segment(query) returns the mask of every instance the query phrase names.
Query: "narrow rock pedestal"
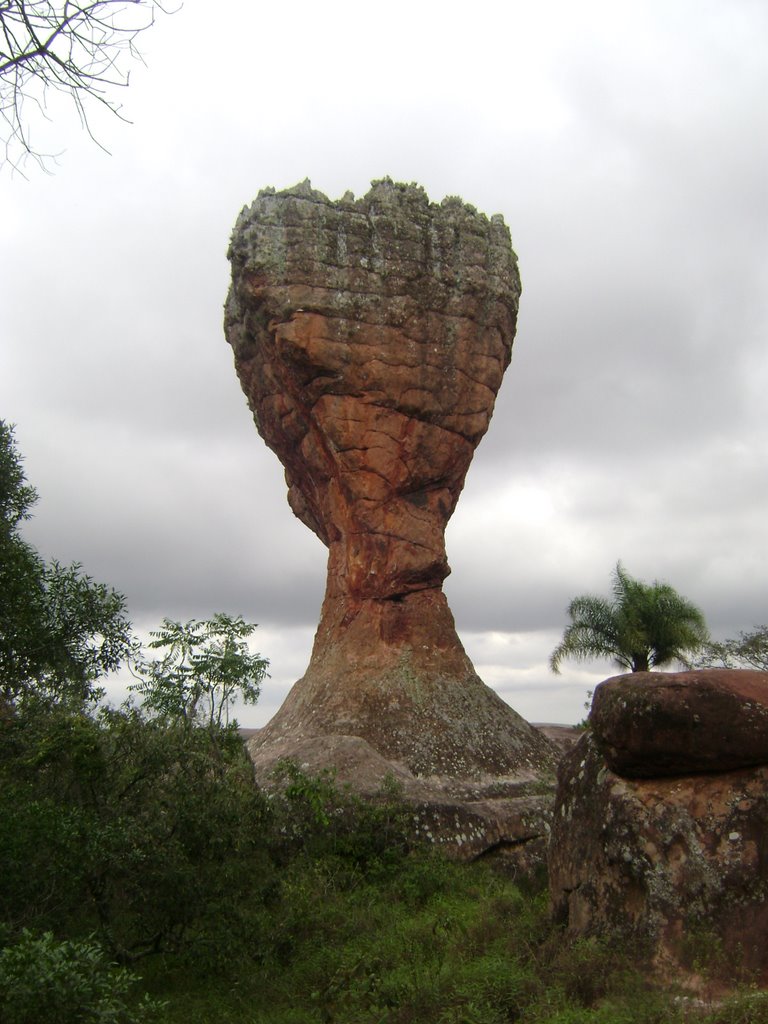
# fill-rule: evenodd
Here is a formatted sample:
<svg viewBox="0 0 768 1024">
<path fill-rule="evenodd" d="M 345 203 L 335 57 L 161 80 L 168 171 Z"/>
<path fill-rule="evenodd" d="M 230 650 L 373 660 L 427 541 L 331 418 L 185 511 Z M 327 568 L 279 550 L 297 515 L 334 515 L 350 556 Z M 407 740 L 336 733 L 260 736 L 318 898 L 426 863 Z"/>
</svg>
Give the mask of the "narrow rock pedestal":
<svg viewBox="0 0 768 1024">
<path fill-rule="evenodd" d="M 285 466 L 290 508 L 329 547 L 327 588 L 309 668 L 273 719 L 250 745 L 257 769 L 264 772 L 277 755 L 323 748 L 330 759 L 329 738 L 353 737 L 357 760 L 384 759 L 422 792 L 428 778 L 445 799 L 484 799 L 504 781 L 516 799 L 532 793 L 557 760 L 553 746 L 478 678 L 460 642 L 442 588 L 448 569 L 443 533 L 459 497 L 474 450 L 487 429 L 514 339 L 520 283 L 508 231 L 500 217 L 487 218 L 455 198 L 432 204 L 421 188 L 384 181 L 375 183 L 366 197 L 333 202 L 306 183 L 281 193 L 265 189 L 239 217 L 231 241 L 232 286 L 226 303 L 225 330 L 258 430 Z M 351 776 L 368 774 L 359 766 Z"/>
</svg>

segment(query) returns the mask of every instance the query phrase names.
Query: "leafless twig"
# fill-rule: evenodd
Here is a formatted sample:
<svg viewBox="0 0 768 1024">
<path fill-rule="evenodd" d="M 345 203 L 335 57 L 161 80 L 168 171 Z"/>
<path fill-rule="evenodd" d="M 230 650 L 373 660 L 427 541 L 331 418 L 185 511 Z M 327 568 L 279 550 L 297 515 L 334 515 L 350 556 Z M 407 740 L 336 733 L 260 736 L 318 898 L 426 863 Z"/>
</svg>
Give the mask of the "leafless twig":
<svg viewBox="0 0 768 1024">
<path fill-rule="evenodd" d="M 89 114 L 93 103 L 100 104 L 125 121 L 121 106 L 111 98 L 112 89 L 129 85 L 129 62 L 143 59 L 137 47 L 137 37 L 154 23 L 156 12 L 170 13 L 161 0 L 92 0 L 86 3 L 68 0 L 0 0 L 0 142 L 5 146 L 5 161 L 17 169 L 30 156 L 45 168 L 47 158 L 33 146 L 27 107 L 31 105 L 46 118 L 49 95 L 53 92 L 63 93 L 72 100 L 83 128 L 100 146 L 91 129 Z"/>
</svg>

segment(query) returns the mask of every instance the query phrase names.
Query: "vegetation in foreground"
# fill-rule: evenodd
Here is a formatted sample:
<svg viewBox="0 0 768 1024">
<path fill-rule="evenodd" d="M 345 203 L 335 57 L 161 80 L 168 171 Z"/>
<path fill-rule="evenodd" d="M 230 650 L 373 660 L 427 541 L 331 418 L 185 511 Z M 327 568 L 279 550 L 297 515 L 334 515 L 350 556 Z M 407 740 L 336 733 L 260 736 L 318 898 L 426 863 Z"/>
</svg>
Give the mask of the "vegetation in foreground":
<svg viewBox="0 0 768 1024">
<path fill-rule="evenodd" d="M 310 778 L 286 763 L 279 793 L 270 798 L 236 782 L 247 763 L 236 737 L 210 754 L 204 793 L 185 792 L 207 773 L 172 781 L 182 763 L 141 758 L 142 770 L 162 772 L 136 802 L 123 803 L 126 788 L 138 777 L 126 775 L 122 792 L 101 787 L 86 761 L 59 762 L 66 790 L 43 802 L 43 786 L 28 780 L 29 792 L 18 792 L 24 765 L 3 761 L 3 782 L 16 777 L 15 800 L 2 800 L 3 827 L 17 806 L 26 826 L 1 832 L 17 846 L 16 870 L 2 879 L 3 939 L 0 954 L 0 1005 L 4 1024 L 178 1024 L 505 1024 L 517 1021 L 532 1024 L 684 1024 L 768 1024 L 768 994 L 747 990 L 729 1005 L 707 1010 L 653 988 L 629 952 L 595 939 L 568 941 L 549 921 L 546 891 L 505 878 L 486 864 L 453 864 L 409 840 L 410 813 L 390 788 L 377 802 L 362 804 L 325 777 Z M 40 827 L 52 829 L 54 858 L 47 860 Z M 149 750 L 157 754 L 157 737 L 152 726 Z M 176 746 L 178 733 L 159 744 Z M 116 793 L 110 811 L 105 789 Z"/>
<path fill-rule="evenodd" d="M 595 939 L 568 941 L 549 921 L 545 891 L 496 875 L 487 864 L 453 865 L 411 839 L 411 813 L 391 786 L 368 804 L 337 788 L 330 777 L 309 778 L 290 763 L 283 765 L 271 796 L 258 789 L 228 708 L 236 694 L 255 701 L 267 662 L 246 647 L 253 627 L 223 614 L 203 623 L 164 623 L 144 653 L 136 648 L 120 595 L 84 575 L 79 567 L 45 563 L 18 530 L 36 496 L 24 478 L 10 428 L 0 421 L 0 994 L 2 1024 L 282 1024 L 578 1024 L 584 1020 L 605 1024 L 768 1024 L 768 993 L 747 990 L 733 1002 L 710 1011 L 652 988 L 629 952 Z M 133 663 L 141 706 L 99 707 L 99 679 L 128 659 Z"/>
</svg>

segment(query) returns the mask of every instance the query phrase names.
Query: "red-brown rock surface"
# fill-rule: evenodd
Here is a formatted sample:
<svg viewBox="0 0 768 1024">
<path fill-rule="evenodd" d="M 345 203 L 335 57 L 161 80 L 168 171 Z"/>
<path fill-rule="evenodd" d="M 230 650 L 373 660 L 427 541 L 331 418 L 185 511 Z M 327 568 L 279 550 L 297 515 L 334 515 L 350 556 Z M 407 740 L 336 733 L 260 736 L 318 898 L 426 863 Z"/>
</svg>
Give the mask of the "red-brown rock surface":
<svg viewBox="0 0 768 1024">
<path fill-rule="evenodd" d="M 327 588 L 310 665 L 273 720 L 253 742 L 256 747 L 326 735 L 360 736 L 379 754 L 420 776 L 496 776 L 552 768 L 552 745 L 479 680 L 458 639 L 441 585 L 448 572 L 443 533 L 458 499 L 475 448 L 489 426 L 496 394 L 511 356 L 520 287 L 516 259 L 502 218 L 487 218 L 455 198 L 433 205 L 420 187 L 376 182 L 366 196 L 333 202 L 306 183 L 281 193 L 266 189 L 239 217 L 231 241 L 232 285 L 226 306 L 225 331 L 260 434 L 285 465 L 291 509 L 329 547 Z"/>
<path fill-rule="evenodd" d="M 747 739 L 753 734 L 750 708 L 733 706 L 739 692 L 745 705 L 754 703 L 768 680 L 761 672 L 725 673 L 726 677 L 744 675 L 741 683 L 730 677 L 724 691 L 722 674 L 705 672 L 698 704 L 691 674 L 685 673 L 685 705 L 674 685 L 680 674 L 669 675 L 680 753 L 677 763 L 699 766 L 671 777 L 666 769 L 673 763 L 665 752 L 675 743 L 671 732 L 662 743 L 647 723 L 632 731 L 638 708 L 635 697 L 620 698 L 619 680 L 610 680 L 596 714 L 603 736 L 593 727 L 561 761 L 549 851 L 550 891 L 554 915 L 572 935 L 606 935 L 650 953 L 661 970 L 690 969 L 703 943 L 722 942 L 721 981 L 734 982 L 746 970 L 768 984 L 768 748 L 757 765 L 753 749 L 744 760 L 749 767 L 733 768 L 731 751 L 736 748 L 739 722 Z M 604 756 L 606 732 L 615 741 L 628 734 L 632 736 L 631 778 L 613 771 Z M 709 739 L 719 747 L 723 770 L 715 772 L 713 760 L 690 739 Z M 666 681 L 661 673 L 649 698 L 653 718 Z M 716 713 L 723 692 L 727 693 L 721 731 L 715 726 Z M 660 765 L 659 778 L 643 768 L 644 743 L 648 765 Z"/>
<path fill-rule="evenodd" d="M 611 769 L 619 774 L 636 777 L 657 777 L 705 771 L 721 771 L 768 763 L 768 673 L 748 670 L 711 669 L 676 673 L 631 673 L 606 680 L 596 688 L 590 714 L 590 723 L 596 743 Z"/>
</svg>

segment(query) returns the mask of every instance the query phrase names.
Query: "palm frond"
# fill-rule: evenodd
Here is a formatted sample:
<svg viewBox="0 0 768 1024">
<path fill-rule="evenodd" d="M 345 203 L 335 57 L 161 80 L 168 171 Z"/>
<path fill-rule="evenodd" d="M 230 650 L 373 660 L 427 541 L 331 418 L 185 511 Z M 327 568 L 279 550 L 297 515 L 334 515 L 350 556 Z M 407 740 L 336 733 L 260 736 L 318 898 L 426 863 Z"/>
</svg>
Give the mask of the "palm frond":
<svg viewBox="0 0 768 1024">
<path fill-rule="evenodd" d="M 612 585 L 613 602 L 589 595 L 578 596 L 569 605 L 567 611 L 571 620 L 550 659 L 551 670 L 558 673 L 561 661 L 565 658 L 580 660 L 609 657 L 618 665 L 633 671 L 644 671 L 678 660 L 686 663 L 686 656 L 699 650 L 708 640 L 708 632 L 703 614 L 694 604 L 683 597 L 668 584 L 656 581 L 649 585 L 632 577 L 619 560 L 614 568 Z"/>
</svg>

